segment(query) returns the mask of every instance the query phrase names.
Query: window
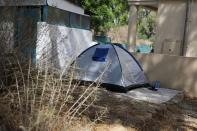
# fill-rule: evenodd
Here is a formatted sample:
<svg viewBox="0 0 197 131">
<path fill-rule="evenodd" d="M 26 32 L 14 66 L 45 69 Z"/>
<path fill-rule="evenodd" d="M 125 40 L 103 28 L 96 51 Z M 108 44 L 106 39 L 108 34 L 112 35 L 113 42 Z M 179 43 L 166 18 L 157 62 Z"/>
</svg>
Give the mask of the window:
<svg viewBox="0 0 197 131">
<path fill-rule="evenodd" d="M 95 52 L 92 58 L 93 61 L 104 62 L 105 62 L 107 54 L 108 54 L 109 48 L 96 48 Z"/>
<path fill-rule="evenodd" d="M 15 8 L 13 7 L 8 7 L 4 6 L 6 7 L 0 7 L 0 11 L 1 21 L 7 21 L 14 20 L 14 18 Z"/>
<path fill-rule="evenodd" d="M 69 12 L 59 9 L 52 7 L 48 7 L 48 20 L 47 20 L 49 24 L 55 24 L 69 26 Z"/>
<path fill-rule="evenodd" d="M 47 6 L 48 7 L 44 7 L 42 15 L 43 21 L 50 23 L 48 24 L 58 25 L 62 25 L 74 28 L 77 28 L 89 30 L 90 28 L 90 17 L 88 16 L 78 14 L 70 12 L 53 7 Z"/>
<path fill-rule="evenodd" d="M 79 14 L 71 13 L 70 14 L 70 26 L 76 28 L 81 28 L 81 16 Z"/>
<path fill-rule="evenodd" d="M 82 29 L 86 29 L 89 30 L 90 28 L 90 17 L 86 16 L 81 16 L 81 27 Z"/>
</svg>

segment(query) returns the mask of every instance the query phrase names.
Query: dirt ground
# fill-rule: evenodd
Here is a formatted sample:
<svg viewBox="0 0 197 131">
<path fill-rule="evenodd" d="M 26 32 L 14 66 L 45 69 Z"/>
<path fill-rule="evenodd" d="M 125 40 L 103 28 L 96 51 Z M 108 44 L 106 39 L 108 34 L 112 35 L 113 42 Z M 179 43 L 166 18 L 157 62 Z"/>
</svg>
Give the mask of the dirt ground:
<svg viewBox="0 0 197 131">
<path fill-rule="evenodd" d="M 162 104 L 153 104 L 142 101 L 138 101 L 133 99 L 124 98 L 124 97 L 121 98 L 116 95 L 116 93 L 107 91 L 103 89 L 99 89 L 97 98 L 93 106 L 91 106 L 88 110 L 85 115 L 87 118 L 76 123 L 70 128 L 66 130 L 71 131 L 197 131 L 197 99 L 193 99 L 185 98 L 178 96 L 174 99 L 166 103 Z M 12 126 L 6 120 L 4 115 L 7 110 L 3 110 L 1 105 L 0 116 L 0 121 L 8 123 L 7 127 Z M 94 123 L 91 122 L 97 120 L 95 119 L 99 120 Z M 0 131 L 8 131 L 6 130 L 2 130 L 0 127 Z M 85 122 L 82 125 L 81 122 Z M 102 114 L 103 110 L 105 112 Z M 0 126 L 1 127 L 2 122 Z"/>
<path fill-rule="evenodd" d="M 177 97 L 171 101 L 167 103 L 158 105 L 130 99 L 119 98 L 113 93 L 105 91 L 100 91 L 99 96 L 96 102 L 97 105 L 102 106 L 107 108 L 107 112 L 100 123 L 96 125 L 93 129 L 93 131 L 197 131 L 197 99 L 184 98 L 180 101 L 176 101 Z M 93 118 L 98 111 L 99 110 L 93 107 L 88 115 Z"/>
</svg>

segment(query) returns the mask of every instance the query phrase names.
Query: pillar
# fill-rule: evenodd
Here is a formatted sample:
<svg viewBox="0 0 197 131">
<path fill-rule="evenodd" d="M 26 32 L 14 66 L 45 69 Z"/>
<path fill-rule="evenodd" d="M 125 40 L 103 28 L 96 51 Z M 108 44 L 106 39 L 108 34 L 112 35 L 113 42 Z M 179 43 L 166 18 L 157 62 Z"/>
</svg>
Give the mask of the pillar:
<svg viewBox="0 0 197 131">
<path fill-rule="evenodd" d="M 134 52 L 135 51 L 136 43 L 137 27 L 137 19 L 138 11 L 137 6 L 133 5 L 130 5 L 129 13 L 129 17 L 128 32 L 128 41 L 127 39 L 128 43 L 128 49 L 130 52 Z"/>
</svg>

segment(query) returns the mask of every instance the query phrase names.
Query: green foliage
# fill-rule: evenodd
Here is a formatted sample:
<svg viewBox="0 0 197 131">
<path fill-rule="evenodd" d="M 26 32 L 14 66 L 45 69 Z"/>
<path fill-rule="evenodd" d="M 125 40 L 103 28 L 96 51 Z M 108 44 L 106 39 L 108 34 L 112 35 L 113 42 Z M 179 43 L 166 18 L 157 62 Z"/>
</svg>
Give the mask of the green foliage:
<svg viewBox="0 0 197 131">
<path fill-rule="evenodd" d="M 81 6 L 86 10 L 92 13 L 91 14 L 92 30 L 93 28 L 96 34 L 100 33 L 105 34 L 110 28 L 114 26 L 125 25 L 128 23 L 128 1 L 126 0 L 69 0 Z"/>
<path fill-rule="evenodd" d="M 69 0 L 83 7 L 86 11 L 90 12 L 91 20 L 91 28 L 95 30 L 95 34 L 100 34 L 98 33 L 104 34 L 111 28 L 115 26 L 127 25 L 128 23 L 128 12 L 129 8 L 127 0 Z M 139 6 L 138 16 L 138 20 L 137 22 L 138 26 L 137 35 L 139 39 L 145 39 L 154 40 L 155 33 L 156 19 L 156 13 L 153 11 L 140 7 Z"/>
<path fill-rule="evenodd" d="M 156 19 L 156 12 L 146 9 L 140 7 L 138 13 L 138 20 L 137 22 L 138 26 L 137 35 L 139 39 L 145 39 L 154 40 L 155 33 L 156 21 L 155 23 Z"/>
</svg>

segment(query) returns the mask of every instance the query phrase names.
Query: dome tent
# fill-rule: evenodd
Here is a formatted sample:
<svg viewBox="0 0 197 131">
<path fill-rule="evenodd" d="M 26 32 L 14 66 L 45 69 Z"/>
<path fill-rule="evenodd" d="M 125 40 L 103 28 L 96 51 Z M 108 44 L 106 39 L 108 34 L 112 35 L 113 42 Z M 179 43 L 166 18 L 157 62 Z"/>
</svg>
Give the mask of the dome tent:
<svg viewBox="0 0 197 131">
<path fill-rule="evenodd" d="M 98 80 L 99 77 L 100 79 L 101 77 L 100 82 L 109 89 L 115 91 L 126 92 L 131 89 L 141 87 L 148 85 L 148 83 L 143 71 L 143 70 L 139 63 L 134 57 L 134 56 L 122 47 L 116 44 L 97 44 L 85 50 L 78 58 L 77 58 L 75 62 L 78 68 L 76 69 L 75 74 L 75 79 L 78 80 L 86 81 L 91 82 Z"/>
</svg>

